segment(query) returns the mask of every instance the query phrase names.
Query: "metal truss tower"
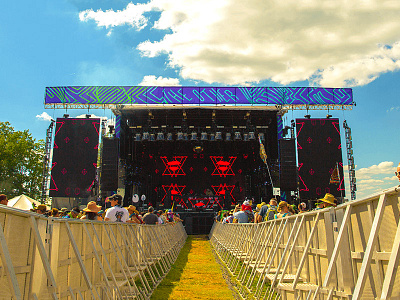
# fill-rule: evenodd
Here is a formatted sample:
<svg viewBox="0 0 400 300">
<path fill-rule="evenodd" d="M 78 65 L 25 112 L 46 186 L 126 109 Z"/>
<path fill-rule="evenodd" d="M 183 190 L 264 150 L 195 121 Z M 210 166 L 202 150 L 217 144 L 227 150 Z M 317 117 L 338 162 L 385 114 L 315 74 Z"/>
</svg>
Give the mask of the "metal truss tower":
<svg viewBox="0 0 400 300">
<path fill-rule="evenodd" d="M 343 126 L 345 130 L 346 144 L 347 154 L 348 164 L 349 176 L 350 186 L 351 196 L 351 200 L 355 200 L 356 198 L 356 186 L 355 167 L 353 153 L 352 145 L 352 141 L 351 130 L 347 123 L 344 119 Z"/>
<path fill-rule="evenodd" d="M 47 190 L 49 174 L 50 174 L 50 156 L 52 140 L 53 130 L 54 124 L 54 120 L 52 120 L 51 123 L 48 128 L 46 133 L 45 154 L 43 160 L 43 165 L 42 182 L 41 199 L 41 203 L 44 204 L 46 199 Z"/>
</svg>

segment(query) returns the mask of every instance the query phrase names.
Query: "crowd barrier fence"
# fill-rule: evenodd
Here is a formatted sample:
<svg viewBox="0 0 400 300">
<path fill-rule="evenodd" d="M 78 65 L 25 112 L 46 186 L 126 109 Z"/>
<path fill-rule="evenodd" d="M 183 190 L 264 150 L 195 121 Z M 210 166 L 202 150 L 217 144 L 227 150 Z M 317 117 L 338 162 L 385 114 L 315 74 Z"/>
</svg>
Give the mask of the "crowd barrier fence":
<svg viewBox="0 0 400 300">
<path fill-rule="evenodd" d="M 149 299 L 153 291 L 170 270 L 186 240 L 187 235 L 181 223 L 161 225 L 144 225 L 44 217 L 35 213 L 27 212 L 0 205 L 0 299 L 108 299 Z"/>
<path fill-rule="evenodd" d="M 244 295 L 249 294 L 258 299 L 374 299 L 400 299 L 400 275 L 397 271 L 400 257 L 400 225 L 399 221 L 400 199 L 400 187 L 386 190 L 363 199 L 347 202 L 335 208 L 322 209 L 257 224 L 229 224 L 215 223 L 210 233 L 210 240 L 218 255 L 239 282 L 238 289 Z"/>
</svg>

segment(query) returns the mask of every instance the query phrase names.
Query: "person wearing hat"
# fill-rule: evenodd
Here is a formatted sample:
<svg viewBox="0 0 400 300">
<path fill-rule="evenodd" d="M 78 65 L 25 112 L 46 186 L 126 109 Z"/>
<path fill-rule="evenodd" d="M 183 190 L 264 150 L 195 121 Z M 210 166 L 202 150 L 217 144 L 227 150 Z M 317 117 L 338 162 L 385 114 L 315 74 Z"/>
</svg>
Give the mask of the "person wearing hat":
<svg viewBox="0 0 400 300">
<path fill-rule="evenodd" d="M 278 213 L 276 214 L 275 215 L 275 219 L 281 218 L 292 215 L 292 214 L 289 210 L 289 204 L 285 201 L 281 201 L 279 204 L 277 209 Z"/>
<path fill-rule="evenodd" d="M 395 174 L 399 181 L 400 183 L 400 162 L 397 167 L 397 172 L 396 170 Z"/>
<path fill-rule="evenodd" d="M 97 213 L 101 210 L 101 206 L 97 206 L 95 201 L 90 201 L 87 205 L 87 207 L 83 209 L 84 214 L 85 215 L 80 218 L 81 219 L 93 220 L 102 221 L 101 215 L 100 217 Z"/>
<path fill-rule="evenodd" d="M 148 209 L 148 213 L 147 213 L 143 216 L 143 220 L 145 224 L 150 225 L 157 225 L 159 221 L 158 220 L 158 216 L 153 213 L 154 211 L 154 209 L 151 205 Z"/>
<path fill-rule="evenodd" d="M 127 208 L 127 209 L 129 213 L 129 221 L 128 219 L 127 223 L 132 223 L 141 224 L 144 222 L 140 219 L 139 214 L 139 212 L 137 211 L 135 206 L 131 205 Z"/>
<path fill-rule="evenodd" d="M 120 222 L 126 223 L 129 218 L 129 213 L 127 209 L 122 207 L 122 196 L 118 194 L 114 194 L 106 199 L 106 202 L 110 202 L 112 207 L 106 211 L 105 219 L 103 220 L 107 221 Z"/>
<path fill-rule="evenodd" d="M 332 194 L 328 193 L 326 193 L 324 197 L 325 198 L 318 199 L 317 204 L 317 209 L 322 209 L 328 207 L 336 207 L 337 205 L 337 200 Z"/>
<path fill-rule="evenodd" d="M 36 213 L 41 214 L 45 214 L 47 210 L 47 209 L 46 205 L 42 204 L 38 205 L 36 209 Z"/>
<path fill-rule="evenodd" d="M 0 194 L 0 204 L 5 205 L 7 206 L 8 202 L 8 199 L 6 195 L 4 194 Z"/>
<path fill-rule="evenodd" d="M 305 202 L 301 202 L 298 206 L 299 213 L 303 213 L 308 211 L 307 208 L 307 206 Z"/>
</svg>

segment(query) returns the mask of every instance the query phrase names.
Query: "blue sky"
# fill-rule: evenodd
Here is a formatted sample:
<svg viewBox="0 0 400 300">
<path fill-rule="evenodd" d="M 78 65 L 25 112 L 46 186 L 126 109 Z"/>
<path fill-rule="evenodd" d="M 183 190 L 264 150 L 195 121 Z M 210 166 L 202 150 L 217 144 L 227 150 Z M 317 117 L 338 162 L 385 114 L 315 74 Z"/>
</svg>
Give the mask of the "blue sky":
<svg viewBox="0 0 400 300">
<path fill-rule="evenodd" d="M 132 2 L 120 0 L 112 1 L 79 0 L 39 1 L 7 1 L 0 12 L 0 104 L 0 121 L 8 121 L 18 130 L 28 129 L 36 139 L 44 139 L 49 122 L 47 115 L 54 118 L 61 117 L 66 111 L 43 109 L 45 86 L 92 85 L 236 85 L 352 87 L 356 104 L 352 111 L 330 111 L 333 116 L 347 121 L 352 130 L 358 192 L 356 197 L 363 197 L 367 194 L 399 184 L 393 173 L 400 160 L 400 98 L 399 94 L 400 72 L 400 23 L 398 19 L 400 4 L 395 1 L 340 1 L 300 0 L 271 1 L 259 0 L 240 1 L 234 0 L 181 0 L 167 1 L 155 0 Z M 110 118 L 113 114 L 108 110 L 89 110 L 93 114 Z M 285 120 L 304 116 L 304 110 L 287 113 Z M 310 111 L 311 117 L 324 117 L 327 111 Z M 69 110 L 71 116 L 83 114 L 88 110 Z M 346 155 L 342 154 L 346 165 Z"/>
</svg>

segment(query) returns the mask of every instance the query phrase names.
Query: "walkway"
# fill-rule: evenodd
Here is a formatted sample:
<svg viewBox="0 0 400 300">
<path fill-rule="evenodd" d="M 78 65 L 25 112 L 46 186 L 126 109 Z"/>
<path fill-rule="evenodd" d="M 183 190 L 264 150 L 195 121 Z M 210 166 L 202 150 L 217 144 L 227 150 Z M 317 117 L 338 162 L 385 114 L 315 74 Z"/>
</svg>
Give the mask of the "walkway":
<svg viewBox="0 0 400 300">
<path fill-rule="evenodd" d="M 223 299 L 225 300 L 234 299 L 231 291 L 224 280 L 219 264 L 215 260 L 209 242 L 205 236 L 189 236 L 178 257 L 175 263 L 166 277 L 160 284 L 154 292 L 151 298 L 155 300 L 164 299 L 178 299 L 182 300 L 189 299 Z"/>
</svg>

